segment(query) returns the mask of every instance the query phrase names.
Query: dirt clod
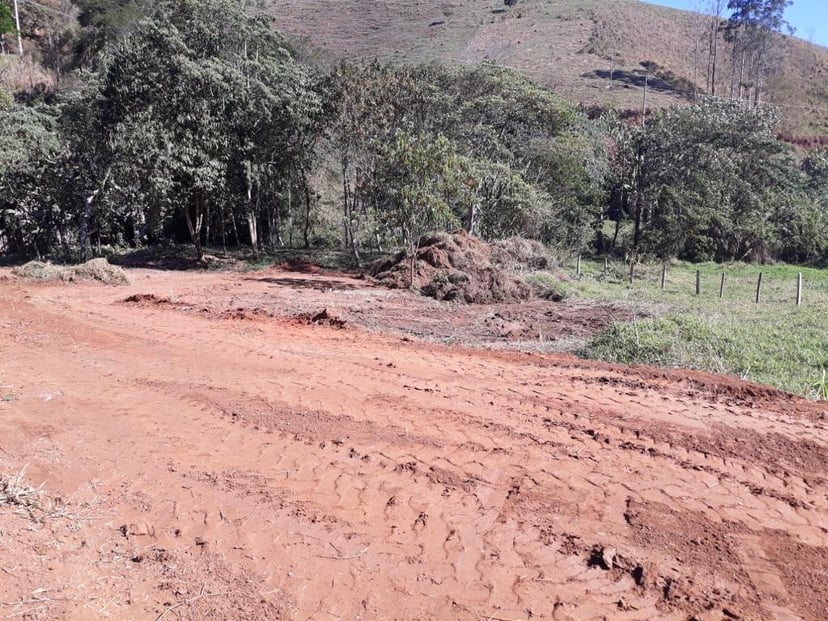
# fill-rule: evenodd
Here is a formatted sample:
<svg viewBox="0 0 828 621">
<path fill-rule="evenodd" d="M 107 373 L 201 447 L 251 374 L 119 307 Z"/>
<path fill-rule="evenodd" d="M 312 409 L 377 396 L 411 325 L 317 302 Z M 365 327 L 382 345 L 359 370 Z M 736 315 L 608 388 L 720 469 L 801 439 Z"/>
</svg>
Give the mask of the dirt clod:
<svg viewBox="0 0 828 621">
<path fill-rule="evenodd" d="M 314 313 L 302 313 L 296 316 L 302 323 L 306 323 L 312 325 L 330 326 L 338 329 L 342 329 L 346 327 L 347 321 L 341 318 L 335 313 L 325 308 L 318 312 Z"/>
<path fill-rule="evenodd" d="M 146 306 L 168 304 L 172 302 L 167 298 L 157 296 L 153 294 L 133 294 L 124 299 L 123 302 L 129 304 L 133 304 Z"/>
</svg>

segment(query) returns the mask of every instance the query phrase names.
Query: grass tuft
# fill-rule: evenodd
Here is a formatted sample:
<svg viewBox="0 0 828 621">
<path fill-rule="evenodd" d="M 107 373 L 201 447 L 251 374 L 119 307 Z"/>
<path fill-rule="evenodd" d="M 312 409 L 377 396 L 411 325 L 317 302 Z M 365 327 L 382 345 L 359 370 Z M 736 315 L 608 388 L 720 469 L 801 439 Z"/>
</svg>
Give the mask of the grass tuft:
<svg viewBox="0 0 828 621">
<path fill-rule="evenodd" d="M 41 486 L 37 487 L 32 487 L 24 482 L 26 467 L 24 466 L 18 473 L 11 475 L 0 475 L 0 507 L 5 505 L 25 508 L 30 510 L 34 509 L 43 510 L 45 495 Z"/>
</svg>

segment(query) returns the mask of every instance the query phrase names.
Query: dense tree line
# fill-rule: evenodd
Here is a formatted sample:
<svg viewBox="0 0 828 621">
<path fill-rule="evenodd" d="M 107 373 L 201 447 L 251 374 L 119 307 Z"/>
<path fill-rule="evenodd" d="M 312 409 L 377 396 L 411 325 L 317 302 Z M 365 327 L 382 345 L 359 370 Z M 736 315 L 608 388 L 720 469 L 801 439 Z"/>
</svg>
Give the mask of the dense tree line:
<svg viewBox="0 0 828 621">
<path fill-rule="evenodd" d="M 469 67 L 341 64 L 328 71 L 306 64 L 265 18 L 253 16 L 234 0 L 180 0 L 160 2 L 76 0 L 79 19 L 71 33 L 55 33 L 64 77 L 55 92 L 0 97 L 0 252 L 85 258 L 108 247 L 136 247 L 170 239 L 189 239 L 200 258 L 206 246 L 250 246 L 254 251 L 285 246 L 341 245 L 359 262 L 364 252 L 403 246 L 412 251 L 427 230 L 462 227 L 488 240 L 519 234 L 569 252 L 597 251 L 704 260 L 755 259 L 824 260 L 828 246 L 828 154 L 818 151 L 799 157 L 774 137 L 773 110 L 710 99 L 648 115 L 646 125 L 631 125 L 609 115 L 594 119 L 518 73 L 492 65 Z"/>
</svg>

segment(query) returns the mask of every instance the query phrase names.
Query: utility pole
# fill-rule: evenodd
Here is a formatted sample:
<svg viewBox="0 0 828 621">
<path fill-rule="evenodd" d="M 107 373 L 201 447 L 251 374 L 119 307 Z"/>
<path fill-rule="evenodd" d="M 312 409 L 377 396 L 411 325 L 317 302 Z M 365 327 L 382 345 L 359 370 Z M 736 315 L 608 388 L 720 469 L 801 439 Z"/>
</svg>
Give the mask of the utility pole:
<svg viewBox="0 0 828 621">
<path fill-rule="evenodd" d="M 613 79 L 614 63 L 614 56 L 612 53 L 610 56 L 610 65 L 609 78 L 608 89 L 612 88 Z"/>
<path fill-rule="evenodd" d="M 18 45 L 18 50 L 20 58 L 22 58 L 23 54 L 22 38 L 20 25 L 18 4 L 18 0 L 14 0 L 14 7 L 16 26 Z"/>
<path fill-rule="evenodd" d="M 645 74 L 644 90 L 643 94 L 642 115 L 642 127 L 645 126 L 646 121 L 647 99 L 648 76 L 649 75 Z"/>
</svg>

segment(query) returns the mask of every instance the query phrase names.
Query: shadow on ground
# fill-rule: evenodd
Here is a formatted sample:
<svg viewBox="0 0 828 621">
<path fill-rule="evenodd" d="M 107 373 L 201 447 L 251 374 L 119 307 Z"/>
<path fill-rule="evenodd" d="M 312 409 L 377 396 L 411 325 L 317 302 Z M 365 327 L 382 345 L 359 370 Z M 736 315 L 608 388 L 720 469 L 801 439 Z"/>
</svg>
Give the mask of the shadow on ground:
<svg viewBox="0 0 828 621">
<path fill-rule="evenodd" d="M 619 70 L 614 70 L 612 73 L 613 84 L 617 83 L 634 87 L 644 88 L 646 78 L 647 88 L 656 92 L 680 94 L 684 94 L 684 86 L 677 83 L 658 76 L 652 75 L 645 76 L 645 74 L 637 71 Z M 610 73 L 608 70 L 594 70 L 594 71 L 583 73 L 581 77 L 589 79 L 600 79 L 605 81 L 609 81 Z"/>
<path fill-rule="evenodd" d="M 192 246 L 173 245 L 175 246 L 155 246 L 137 249 L 120 255 L 112 255 L 108 259 L 111 264 L 129 268 L 145 268 L 176 271 L 197 270 L 203 270 L 216 267 L 208 261 L 200 262 L 195 258 Z"/>
<path fill-rule="evenodd" d="M 244 280 L 273 284 L 286 287 L 311 289 L 323 292 L 330 290 L 342 291 L 359 289 L 360 288 L 351 283 L 341 280 L 330 278 L 323 280 L 317 280 L 305 278 L 278 278 L 270 277 L 258 278 L 248 277 Z"/>
</svg>

